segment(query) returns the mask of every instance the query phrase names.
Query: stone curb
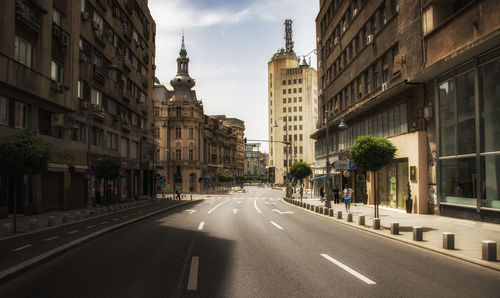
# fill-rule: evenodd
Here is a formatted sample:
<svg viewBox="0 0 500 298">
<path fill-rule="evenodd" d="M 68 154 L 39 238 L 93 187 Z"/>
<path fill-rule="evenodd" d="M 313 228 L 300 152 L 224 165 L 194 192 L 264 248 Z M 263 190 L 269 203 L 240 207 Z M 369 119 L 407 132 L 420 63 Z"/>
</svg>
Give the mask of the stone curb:
<svg viewBox="0 0 500 298">
<path fill-rule="evenodd" d="M 94 216 L 88 217 L 84 217 L 80 219 L 71 221 L 64 223 L 57 224 L 53 226 L 46 227 L 34 230 L 16 234 L 4 237 L 0 237 L 0 241 L 8 240 L 24 236 L 57 228 L 65 226 L 76 223 L 78 223 L 94 219 L 113 214 L 120 213 L 126 211 L 131 210 L 142 207 L 151 205 L 159 201 L 150 202 L 145 204 L 139 205 L 124 209 L 117 209 L 109 212 L 98 214 L 94 214 Z M 75 212 L 73 211 L 69 211 L 66 213 Z"/>
<path fill-rule="evenodd" d="M 313 215 L 339 223 L 343 224 L 343 225 L 373 234 L 382 237 L 394 240 L 408 244 L 418 248 L 425 249 L 437 253 L 453 258 L 459 259 L 464 261 L 470 263 L 491 269 L 496 271 L 500 271 L 500 262 L 496 262 L 492 261 L 488 262 L 483 260 L 461 255 L 454 254 L 451 250 L 440 249 L 430 246 L 425 245 L 416 241 L 409 240 L 391 235 L 389 234 L 387 235 L 382 232 L 382 230 L 376 230 L 362 226 L 358 226 L 354 223 L 351 223 L 331 217 L 320 214 L 297 206 L 296 208 L 302 211 L 313 214 Z M 289 203 L 291 205 L 295 204 L 287 202 L 285 197 L 282 201 Z M 481 243 L 477 244 L 480 245 Z"/>
<path fill-rule="evenodd" d="M 144 219 L 175 208 L 196 202 L 202 200 L 202 199 L 182 202 L 181 204 L 161 209 L 137 218 L 132 219 L 95 232 L 81 238 L 77 239 L 46 252 L 0 272 L 0 285 L 15 277 L 37 266 L 42 264 L 51 259 L 62 254 L 79 245 L 107 233 L 122 227 Z"/>
</svg>

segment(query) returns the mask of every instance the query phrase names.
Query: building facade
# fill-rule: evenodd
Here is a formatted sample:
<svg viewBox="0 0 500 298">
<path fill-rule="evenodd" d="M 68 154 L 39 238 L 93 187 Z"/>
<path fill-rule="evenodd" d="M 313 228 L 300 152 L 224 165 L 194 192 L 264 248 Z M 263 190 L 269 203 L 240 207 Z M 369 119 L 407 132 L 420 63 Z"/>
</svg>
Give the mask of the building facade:
<svg viewBox="0 0 500 298">
<path fill-rule="evenodd" d="M 371 1 L 320 1 L 321 8 L 316 21 L 319 56 L 325 67 L 319 67 L 318 74 L 322 94 L 318 108 L 320 112 L 317 131 L 311 136 L 317 140 L 317 163 L 324 161 L 326 152 L 325 131 L 325 118 L 328 122 L 330 162 L 348 158 L 349 149 L 359 135 L 369 135 L 389 138 L 398 149 L 393 163 L 376 173 L 378 184 L 374 184 L 374 176 L 360 168 L 350 171 L 332 169 L 332 184 L 354 184 L 355 201 L 372 203 L 376 191 L 381 204 L 396 208 L 405 208 L 408 183 L 412 191 L 413 213 L 439 213 L 453 216 L 492 219 L 497 217 L 497 194 L 493 191 L 500 180 L 485 173 L 495 173 L 494 164 L 496 148 L 484 145 L 493 142 L 495 134 L 493 119 L 486 120 L 487 112 L 479 112 L 498 98 L 493 82 L 497 72 L 499 36 L 499 5 L 494 1 L 436 1 L 375 0 Z M 349 125 L 347 129 L 338 129 L 342 119 Z"/>
<path fill-rule="evenodd" d="M 293 50 L 293 42 L 289 41 L 287 49 L 282 49 L 274 54 L 268 65 L 268 114 L 270 149 L 268 167 L 274 168 L 275 177 L 273 183 L 283 183 L 283 177 L 294 161 L 305 161 L 313 167 L 315 162 L 315 150 L 314 141 L 309 137 L 316 127 L 318 108 L 317 72 L 304 61 L 299 64 L 299 59 Z M 291 37 L 291 33 L 287 36 Z"/>
<path fill-rule="evenodd" d="M 260 143 L 247 143 L 245 146 L 245 154 L 246 160 L 245 169 L 244 173 L 245 181 L 254 181 L 261 182 L 263 177 L 268 177 L 268 173 L 266 171 L 266 167 L 268 160 L 267 161 L 268 154 L 260 152 L 259 147 L 260 149 Z"/>
<path fill-rule="evenodd" d="M 152 141 L 150 130 L 150 96 L 154 74 L 155 35 L 155 24 L 144 1 L 106 1 L 92 0 L 70 1 L 46 0 L 40 1 L 8 0 L 0 2 L 0 66 L 0 135 L 6 135 L 18 130 L 30 130 L 39 135 L 49 146 L 52 156 L 46 172 L 21 178 L 1 177 L 0 206 L 10 210 L 13 202 L 8 199 L 15 186 L 22 191 L 17 205 L 26 213 L 57 209 L 79 208 L 86 205 L 87 191 L 91 193 L 92 203 L 103 204 L 105 192 L 108 202 L 129 200 L 151 195 L 152 186 L 149 182 L 152 172 L 148 157 Z M 104 155 L 118 160 L 121 165 L 120 177 L 111 181 L 106 185 L 98 179 L 91 180 L 89 186 L 82 176 L 85 170 Z"/>
<path fill-rule="evenodd" d="M 154 159 L 157 173 L 167 178 L 164 184 L 157 183 L 157 191 L 169 193 L 178 189 L 185 193 L 206 192 L 212 191 L 219 185 L 218 176 L 224 174 L 239 175 L 243 170 L 243 164 L 241 160 L 243 149 L 244 122 L 234 118 L 227 118 L 223 115 L 211 116 L 204 115 L 203 103 L 197 99 L 196 92 L 192 89 L 195 85 L 195 80 L 189 76 L 189 63 L 183 37 L 178 60 L 177 75 L 169 82 L 174 90 L 168 90 L 164 85 L 154 85 L 154 129 L 156 155 Z"/>
</svg>

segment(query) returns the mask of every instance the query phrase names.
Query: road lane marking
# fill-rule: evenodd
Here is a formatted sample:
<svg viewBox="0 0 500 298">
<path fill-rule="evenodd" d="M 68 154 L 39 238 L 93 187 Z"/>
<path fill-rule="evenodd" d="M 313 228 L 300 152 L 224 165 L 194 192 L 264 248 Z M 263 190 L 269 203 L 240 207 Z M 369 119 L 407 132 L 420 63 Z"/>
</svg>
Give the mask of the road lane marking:
<svg viewBox="0 0 500 298">
<path fill-rule="evenodd" d="M 49 238 L 43 240 L 45 241 L 49 241 L 59 238 L 59 236 L 56 236 L 52 237 Z"/>
<path fill-rule="evenodd" d="M 277 212 L 280 214 L 292 214 L 295 212 L 291 211 L 283 211 L 283 212 L 277 209 L 273 209 L 272 211 Z"/>
<path fill-rule="evenodd" d="M 95 227 L 95 225 L 90 225 L 85 227 L 88 229 L 90 229 Z"/>
<path fill-rule="evenodd" d="M 264 202 L 264 204 L 269 204 L 276 205 L 276 203 L 272 202 Z"/>
<path fill-rule="evenodd" d="M 189 275 L 188 279 L 187 290 L 197 290 L 198 269 L 199 265 L 199 256 L 193 256 L 192 258 Z"/>
<path fill-rule="evenodd" d="M 29 244 L 15 249 L 12 250 L 14 251 L 19 251 L 23 249 L 28 248 L 32 246 L 32 244 Z"/>
<path fill-rule="evenodd" d="M 223 202 L 215 206 L 215 207 L 208 211 L 208 214 L 212 213 L 216 208 L 225 203 L 228 202 L 227 200 Z"/>
<path fill-rule="evenodd" d="M 271 225 L 272 224 L 279 229 L 283 230 L 284 229 L 273 221 L 270 221 Z"/>
<path fill-rule="evenodd" d="M 108 222 L 109 221 L 104 221 L 99 224 L 107 224 Z"/>
<path fill-rule="evenodd" d="M 187 210 L 185 211 L 189 212 L 190 215 L 194 213 L 195 212 L 197 211 L 195 210 Z"/>
<path fill-rule="evenodd" d="M 254 200 L 254 205 L 255 209 L 259 212 L 258 213 L 262 214 L 262 213 L 258 207 L 257 208 L 256 200 Z"/>
<path fill-rule="evenodd" d="M 113 221 L 116 221 L 120 219 L 121 218 L 114 218 Z"/>
<path fill-rule="evenodd" d="M 233 213 L 234 214 L 238 213 L 236 212 L 240 210 L 241 209 L 232 209 Z"/>
<path fill-rule="evenodd" d="M 368 284 L 376 284 L 376 283 L 363 275 L 354 270 L 340 262 L 326 254 L 321 254 L 322 257 L 335 264 L 346 271 L 350 273 L 359 279 L 363 281 Z"/>
<path fill-rule="evenodd" d="M 73 234 L 79 232 L 79 230 L 75 230 L 68 232 L 68 234 Z"/>
<path fill-rule="evenodd" d="M 199 226 L 198 229 L 199 230 L 203 230 L 204 224 L 204 222 L 202 221 Z"/>
</svg>

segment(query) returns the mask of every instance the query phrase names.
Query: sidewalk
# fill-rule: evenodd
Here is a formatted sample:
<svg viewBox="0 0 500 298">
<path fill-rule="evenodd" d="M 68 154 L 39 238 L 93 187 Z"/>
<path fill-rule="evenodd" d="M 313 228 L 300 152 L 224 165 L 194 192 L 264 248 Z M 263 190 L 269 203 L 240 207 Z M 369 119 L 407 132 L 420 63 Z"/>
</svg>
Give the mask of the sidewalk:
<svg viewBox="0 0 500 298">
<path fill-rule="evenodd" d="M 110 205 L 108 206 L 98 206 L 91 209 L 90 210 L 86 208 L 66 210 L 60 210 L 31 215 L 26 215 L 18 214 L 16 217 L 16 233 L 12 233 L 13 225 L 13 217 L 12 213 L 8 218 L 0 218 L 0 241 L 4 239 L 15 237 L 48 229 L 59 226 L 63 224 L 72 223 L 78 221 L 82 221 L 118 211 L 150 204 L 167 199 L 161 198 L 161 194 L 158 193 L 157 200 L 149 199 L 138 200 Z M 186 201 L 195 200 L 205 196 L 200 194 L 182 194 L 182 201 Z M 168 197 L 174 197 L 170 194 L 164 194 Z"/>
<path fill-rule="evenodd" d="M 379 206 L 381 229 L 379 230 L 373 229 L 374 205 L 351 204 L 350 210 L 353 215 L 353 222 L 346 222 L 347 214 L 344 204 L 333 204 L 332 200 L 332 206 L 334 210 L 334 217 L 319 214 L 307 209 L 295 206 L 304 210 L 353 227 L 420 247 L 494 269 L 500 271 L 500 225 L 434 215 L 420 214 L 407 214 L 406 211 L 402 210 Z M 497 261 L 488 261 L 482 260 L 482 240 L 491 240 L 497 242 Z M 443 249 L 443 232 L 450 232 L 455 234 L 455 249 L 451 250 L 447 249 Z M 309 195 L 303 197 L 303 203 L 324 207 L 325 203 L 320 201 L 319 197 Z M 421 226 L 423 229 L 423 241 L 413 241 L 413 226 Z M 399 222 L 399 234 L 395 235 L 391 234 L 391 222 Z M 365 215 L 365 225 L 362 226 L 358 224 L 358 219 L 359 215 Z M 343 218 L 338 220 L 337 215 L 337 211 L 342 211 Z M 300 196 L 293 194 L 294 201 L 300 201 Z"/>
</svg>

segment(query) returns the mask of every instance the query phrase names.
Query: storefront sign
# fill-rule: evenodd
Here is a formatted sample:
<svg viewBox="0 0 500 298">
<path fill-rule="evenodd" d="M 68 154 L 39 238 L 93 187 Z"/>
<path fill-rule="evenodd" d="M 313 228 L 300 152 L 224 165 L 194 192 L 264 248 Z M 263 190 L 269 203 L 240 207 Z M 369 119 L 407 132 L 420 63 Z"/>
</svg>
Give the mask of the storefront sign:
<svg viewBox="0 0 500 298">
<path fill-rule="evenodd" d="M 355 170 L 356 168 L 356 166 L 354 162 L 350 160 L 346 159 L 347 160 L 337 160 L 333 163 L 333 167 L 338 170 Z"/>
</svg>

